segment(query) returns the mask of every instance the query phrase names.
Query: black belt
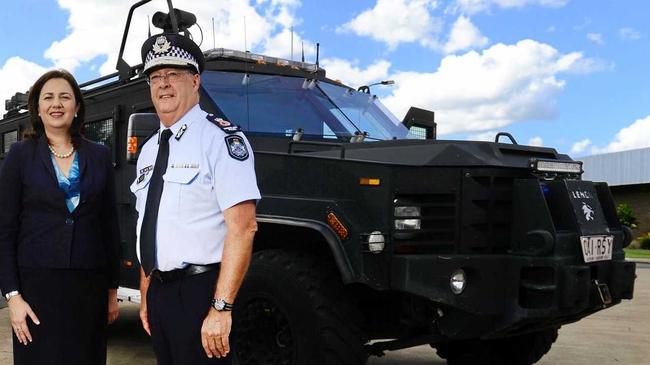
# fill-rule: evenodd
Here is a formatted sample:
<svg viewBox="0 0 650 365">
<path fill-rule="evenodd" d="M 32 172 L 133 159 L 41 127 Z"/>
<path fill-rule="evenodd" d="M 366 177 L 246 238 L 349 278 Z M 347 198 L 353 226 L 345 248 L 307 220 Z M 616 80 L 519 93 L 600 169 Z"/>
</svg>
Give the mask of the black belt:
<svg viewBox="0 0 650 365">
<path fill-rule="evenodd" d="M 181 269 L 177 269 L 169 271 L 161 271 L 157 269 L 154 269 L 151 274 L 152 277 L 158 280 L 162 283 L 169 282 L 181 279 L 187 277 L 200 274 L 211 271 L 218 270 L 221 264 L 217 263 L 216 264 L 202 265 L 197 265 L 191 264 L 186 267 Z"/>
</svg>

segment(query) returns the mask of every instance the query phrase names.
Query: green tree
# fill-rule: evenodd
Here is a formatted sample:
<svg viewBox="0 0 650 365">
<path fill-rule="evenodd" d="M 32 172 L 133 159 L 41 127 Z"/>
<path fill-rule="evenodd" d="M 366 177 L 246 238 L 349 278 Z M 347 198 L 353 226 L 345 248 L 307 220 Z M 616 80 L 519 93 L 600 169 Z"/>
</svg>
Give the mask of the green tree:
<svg viewBox="0 0 650 365">
<path fill-rule="evenodd" d="M 633 229 L 638 227 L 638 221 L 634 214 L 632 208 L 626 203 L 622 203 L 616 206 L 616 210 L 619 220 L 622 224 L 627 226 Z"/>
</svg>

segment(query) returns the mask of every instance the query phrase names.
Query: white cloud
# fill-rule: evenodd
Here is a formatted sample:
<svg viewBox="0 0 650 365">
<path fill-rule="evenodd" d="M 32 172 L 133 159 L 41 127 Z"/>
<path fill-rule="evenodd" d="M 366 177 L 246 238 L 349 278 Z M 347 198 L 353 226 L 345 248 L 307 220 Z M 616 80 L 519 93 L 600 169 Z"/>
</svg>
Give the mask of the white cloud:
<svg viewBox="0 0 650 365">
<path fill-rule="evenodd" d="M 546 7 L 557 8 L 565 6 L 570 0 L 456 0 L 452 7 L 456 11 L 469 14 L 475 14 L 481 12 L 489 11 L 494 6 L 501 8 L 520 8 L 531 5 L 534 5 Z"/>
<path fill-rule="evenodd" d="M 26 92 L 41 74 L 43 74 L 47 69 L 39 65 L 23 59 L 19 57 L 13 57 L 8 59 L 0 69 L 0 93 L 0 101 L 3 101 L 2 110 L 4 110 L 4 101 L 15 95 L 16 92 Z"/>
<path fill-rule="evenodd" d="M 599 45 L 603 45 L 604 43 L 603 39 L 602 34 L 598 33 L 587 33 L 587 36 L 586 34 L 587 39 L 594 43 Z"/>
<path fill-rule="evenodd" d="M 534 137 L 529 139 L 528 141 L 528 145 L 531 146 L 536 146 L 540 147 L 543 146 L 543 140 L 540 136 L 536 136 Z"/>
<path fill-rule="evenodd" d="M 595 147 L 597 146 L 592 147 L 592 154 L 604 153 L 621 151 L 640 148 L 650 147 L 650 116 L 637 120 L 627 127 L 623 128 L 617 133 L 612 141 L 603 148 Z"/>
<path fill-rule="evenodd" d="M 626 27 L 619 29 L 619 37 L 625 40 L 637 40 L 641 38 L 641 36 L 640 32 L 635 29 L 628 27 Z"/>
<path fill-rule="evenodd" d="M 212 48 L 214 39 L 217 47 L 239 49 L 243 50 L 246 39 L 247 49 L 256 52 L 266 52 L 270 55 L 290 57 L 290 27 L 299 25 L 301 21 L 294 15 L 301 2 L 297 0 L 245 0 L 217 1 L 175 0 L 175 7 L 194 13 L 197 17 L 197 22 L 203 31 L 203 40 L 197 26 L 189 28 L 195 40 L 205 50 Z M 54 41 L 44 52 L 44 57 L 52 62 L 50 66 L 66 68 L 74 74 L 79 67 L 87 67 L 91 70 L 96 70 L 103 75 L 114 72 L 128 10 L 133 4 L 133 0 L 58 0 L 59 6 L 68 13 L 67 34 L 61 39 Z M 147 36 L 147 16 L 157 11 L 168 12 L 167 5 L 161 1 L 156 1 L 138 8 L 133 15 L 131 26 L 125 49 L 124 58 L 132 66 L 141 63 L 140 48 Z M 7 76 L 2 77 L 3 85 L 10 85 L 13 93 L 17 87 L 28 87 L 30 83 L 6 82 L 6 80 L 35 80 L 34 74 L 38 74 L 46 68 L 22 59 L 22 64 L 30 67 L 18 67 L 10 59 L 2 70 L 10 68 L 15 72 L 26 72 L 19 75 L 3 71 Z M 299 34 L 294 33 L 294 53 L 297 59 L 300 53 L 300 42 L 304 40 L 306 55 L 314 55 L 314 47 L 312 42 L 302 39 Z M 215 37 L 212 36 L 212 17 L 215 21 Z M 158 28 L 151 26 L 153 35 L 162 31 Z M 244 18 L 246 23 L 246 38 L 244 32 Z"/>
<path fill-rule="evenodd" d="M 388 76 L 388 71 L 391 65 L 388 61 L 382 60 L 376 61 L 365 69 L 358 68 L 358 61 L 350 62 L 346 60 L 335 58 L 331 58 L 322 60 L 322 65 L 326 70 L 328 78 L 340 81 L 345 84 L 355 88 L 362 85 L 367 85 L 373 82 L 385 80 Z"/>
<path fill-rule="evenodd" d="M 492 0 L 499 6 L 505 8 L 519 7 L 523 7 L 529 5 L 536 5 L 548 7 L 554 7 L 556 8 L 565 6 L 570 0 Z"/>
<path fill-rule="evenodd" d="M 498 132 L 493 130 L 489 130 L 491 131 L 487 131 L 479 133 L 472 134 L 468 136 L 467 140 L 474 141 L 488 141 L 493 142 Z"/>
<path fill-rule="evenodd" d="M 234 0 L 226 2 L 178 0 L 174 2 L 175 7 L 194 13 L 197 17 L 197 22 L 203 31 L 203 40 L 197 26 L 190 29 L 197 43 L 202 42 L 201 48 L 205 50 L 211 48 L 215 39 L 216 47 L 244 49 L 245 45 L 248 50 L 259 51 L 264 50 L 280 55 L 290 54 L 290 33 L 286 29 L 301 22 L 295 16 L 296 9 L 301 3 L 297 0 Z M 129 0 L 106 1 L 102 0 L 59 0 L 59 6 L 69 12 L 68 24 L 69 32 L 63 39 L 54 42 L 45 52 L 45 57 L 52 60 L 55 65 L 72 70 L 97 58 L 106 60 L 99 69 L 102 74 L 114 72 L 123 29 L 121 21 L 106 21 L 107 14 L 118 14 L 125 19 L 129 8 L 133 2 Z M 164 2 L 154 2 L 137 9 L 134 14 L 124 58 L 132 65 L 140 63 L 140 47 L 147 35 L 146 16 L 158 11 L 168 11 Z M 215 21 L 215 37 L 212 36 L 212 17 Z M 152 26 L 152 33 L 157 33 L 161 31 Z M 284 35 L 288 35 L 285 43 L 281 41 Z M 299 53 L 299 42 L 295 46 Z"/>
<path fill-rule="evenodd" d="M 441 29 L 440 20 L 432 16 L 431 11 L 437 7 L 437 1 L 433 0 L 378 0 L 373 8 L 364 11 L 344 25 L 338 28 L 339 32 L 350 31 L 360 36 L 368 36 L 378 41 L 385 42 L 392 50 L 401 43 L 419 43 L 424 46 L 437 47 L 436 35 Z"/>
<path fill-rule="evenodd" d="M 265 40 L 261 53 L 263 54 L 282 58 L 291 59 L 291 42 L 292 40 L 290 28 L 285 28 L 273 36 Z M 310 41 L 303 39 L 299 34 L 294 31 L 293 38 L 293 60 L 300 60 L 302 53 L 302 46 L 304 43 L 304 53 L 307 61 L 314 61 L 312 56 L 316 54 L 316 45 Z"/>
<path fill-rule="evenodd" d="M 460 132 L 474 132 L 498 129 L 515 122 L 530 120 L 551 119 L 557 115 L 556 104 L 557 97 L 565 87 L 565 82 L 559 78 L 560 74 L 577 72 L 591 62 L 579 53 L 561 54 L 551 46 L 531 40 L 523 40 L 513 45 L 497 44 L 481 52 L 471 51 L 461 55 L 451 55 L 444 58 L 435 72 L 424 73 L 410 72 L 399 72 L 389 77 L 397 82 L 391 95 L 384 99 L 384 103 L 399 117 L 403 116 L 411 105 L 436 111 L 439 135 Z"/>
<path fill-rule="evenodd" d="M 574 143 L 572 146 L 570 153 L 574 154 L 578 154 L 584 152 L 591 144 L 591 140 L 587 138 L 580 141 Z"/>
<path fill-rule="evenodd" d="M 488 43 L 488 39 L 482 35 L 478 29 L 472 23 L 470 19 L 464 16 L 460 16 L 454 24 L 450 33 L 449 38 L 443 49 L 446 53 L 453 53 L 457 51 L 483 47 Z"/>
</svg>

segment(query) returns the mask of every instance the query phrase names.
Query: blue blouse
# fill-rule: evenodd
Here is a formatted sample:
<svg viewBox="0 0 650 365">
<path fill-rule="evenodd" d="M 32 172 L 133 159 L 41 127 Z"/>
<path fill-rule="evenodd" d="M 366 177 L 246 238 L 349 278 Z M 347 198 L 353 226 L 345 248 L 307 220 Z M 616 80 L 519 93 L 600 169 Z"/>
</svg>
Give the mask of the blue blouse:
<svg viewBox="0 0 650 365">
<path fill-rule="evenodd" d="M 59 186 L 65 194 L 65 202 L 70 213 L 78 206 L 80 199 L 80 180 L 79 171 L 78 154 L 75 153 L 72 165 L 67 178 L 59 168 L 53 155 L 51 157 L 56 174 Z"/>
</svg>

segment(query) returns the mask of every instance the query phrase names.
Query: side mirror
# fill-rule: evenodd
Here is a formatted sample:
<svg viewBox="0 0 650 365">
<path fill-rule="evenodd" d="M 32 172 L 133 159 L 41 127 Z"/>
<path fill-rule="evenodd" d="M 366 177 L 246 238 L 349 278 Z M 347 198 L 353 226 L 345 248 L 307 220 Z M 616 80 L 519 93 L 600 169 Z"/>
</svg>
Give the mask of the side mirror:
<svg viewBox="0 0 650 365">
<path fill-rule="evenodd" d="M 405 116 L 402 122 L 409 130 L 411 134 L 415 136 L 419 139 L 429 139 L 436 140 L 436 127 L 437 125 L 434 120 L 434 113 L 435 112 L 415 107 L 411 107 Z"/>
<path fill-rule="evenodd" d="M 153 132 L 159 129 L 160 123 L 158 116 L 154 113 L 135 113 L 130 115 L 128 122 L 126 159 L 127 163 L 135 164 L 139 155 L 140 149 L 142 146 Z"/>
</svg>

